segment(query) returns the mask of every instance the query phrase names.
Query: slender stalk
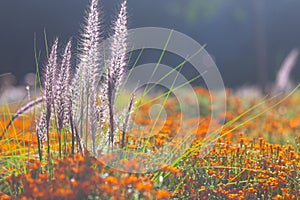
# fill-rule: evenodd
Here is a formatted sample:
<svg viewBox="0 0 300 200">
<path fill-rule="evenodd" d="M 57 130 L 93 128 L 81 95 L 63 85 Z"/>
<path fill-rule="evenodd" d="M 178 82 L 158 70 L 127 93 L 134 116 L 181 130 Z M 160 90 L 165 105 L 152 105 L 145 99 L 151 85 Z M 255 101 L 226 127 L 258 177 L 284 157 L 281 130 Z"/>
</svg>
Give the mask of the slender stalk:
<svg viewBox="0 0 300 200">
<path fill-rule="evenodd" d="M 129 120 L 129 119 L 131 112 L 134 102 L 134 95 L 132 95 L 130 101 L 127 112 L 126 113 L 125 122 L 124 120 L 122 135 L 122 148 L 124 148 L 125 144 L 125 135 L 127 131 Z"/>
<path fill-rule="evenodd" d="M 59 150 L 59 157 L 62 158 L 62 148 L 61 135 L 62 134 L 60 130 L 58 133 Z"/>
<path fill-rule="evenodd" d="M 37 133 L 36 131 L 37 140 L 38 148 L 39 160 L 42 161 L 42 156 L 41 141 L 39 135 L 38 131 Z"/>
<path fill-rule="evenodd" d="M 114 139 L 115 124 L 114 115 L 114 105 L 113 100 L 114 102 L 113 91 L 114 88 L 113 83 L 111 78 L 109 81 L 108 79 L 108 96 L 109 118 L 110 123 L 109 128 L 109 138 L 110 144 L 112 147 L 113 149 Z"/>
<path fill-rule="evenodd" d="M 86 108 L 86 112 L 85 115 L 86 113 L 85 121 L 86 119 L 85 128 L 85 148 L 89 147 L 88 146 L 88 138 L 89 132 L 88 128 L 89 130 L 88 124 L 89 126 L 89 106 L 87 106 Z M 87 93 L 86 96 L 86 105 L 89 105 L 89 95 L 88 86 L 86 92 Z"/>
<path fill-rule="evenodd" d="M 71 143 L 72 147 L 71 145 L 71 154 L 74 155 L 75 153 L 75 131 L 73 121 L 73 117 L 71 109 L 69 111 L 69 120 L 71 131 L 72 136 Z M 73 106 L 71 105 L 70 105 L 71 107 Z"/>
</svg>

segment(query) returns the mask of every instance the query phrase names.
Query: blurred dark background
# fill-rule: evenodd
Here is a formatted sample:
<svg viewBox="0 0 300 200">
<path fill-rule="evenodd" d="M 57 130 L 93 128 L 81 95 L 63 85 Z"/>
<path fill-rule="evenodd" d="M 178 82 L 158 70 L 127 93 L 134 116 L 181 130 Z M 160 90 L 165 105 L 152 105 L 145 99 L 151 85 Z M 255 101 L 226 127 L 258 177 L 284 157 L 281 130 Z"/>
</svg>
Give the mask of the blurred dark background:
<svg viewBox="0 0 300 200">
<path fill-rule="evenodd" d="M 274 80 L 281 64 L 289 52 L 294 48 L 300 47 L 300 0 L 294 0 L 183 0 L 135 0 L 128 0 L 129 28 L 152 26 L 169 28 L 182 32 L 196 40 L 201 44 L 207 44 L 206 49 L 214 58 L 223 78 L 226 87 L 236 87 L 246 84 L 258 84 L 263 86 Z M 70 37 L 78 38 L 80 26 L 88 0 L 1 0 L 0 5 L 0 75 L 9 72 L 15 76 L 18 84 L 22 84 L 24 75 L 30 72 L 35 72 L 34 47 L 34 33 L 36 36 L 37 48 L 41 53 L 39 64 L 43 65 L 45 61 L 44 29 L 46 29 L 48 41 L 52 41 L 58 35 L 64 42 Z M 101 0 L 104 17 L 104 27 L 109 28 L 111 21 L 117 12 L 121 1 L 107 0 Z M 298 61 L 292 72 L 292 78 L 297 84 L 300 79 L 300 65 Z"/>
</svg>

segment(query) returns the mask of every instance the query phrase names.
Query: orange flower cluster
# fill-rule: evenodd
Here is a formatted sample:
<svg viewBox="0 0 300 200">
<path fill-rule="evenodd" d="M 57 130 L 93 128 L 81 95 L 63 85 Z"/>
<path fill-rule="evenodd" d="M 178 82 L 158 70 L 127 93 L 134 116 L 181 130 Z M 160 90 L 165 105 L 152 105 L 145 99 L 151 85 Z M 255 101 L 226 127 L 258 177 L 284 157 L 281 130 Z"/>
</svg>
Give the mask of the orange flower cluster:
<svg viewBox="0 0 300 200">
<path fill-rule="evenodd" d="M 266 100 L 262 104 L 263 100 L 247 99 L 242 98 L 234 96 L 228 90 L 227 97 L 227 112 L 225 115 L 227 121 L 233 120 L 238 116 L 245 112 L 247 109 L 256 107 L 250 111 L 246 114 L 242 116 L 233 124 L 223 131 L 224 134 L 228 129 L 233 128 L 240 123 L 244 122 L 252 116 L 254 116 L 266 110 L 268 110 L 263 115 L 257 118 L 253 118 L 243 125 L 239 130 L 245 134 L 249 137 L 254 138 L 258 138 L 262 137 L 266 139 L 271 143 L 284 144 L 288 141 L 292 142 L 295 138 L 300 136 L 300 107 L 295 107 L 295 106 L 299 100 L 299 92 L 295 94 L 281 103 L 281 104 L 271 108 L 274 104 L 281 99 L 273 99 L 273 101 Z M 232 132 L 225 135 L 229 139 L 235 141 L 239 141 L 236 132 Z"/>
<path fill-rule="evenodd" d="M 183 178 L 179 179 L 170 176 L 168 182 L 172 182 L 169 189 L 175 191 L 173 197 L 192 199 L 210 199 L 210 197 L 225 199 L 255 199 L 259 198 L 270 199 L 299 199 L 300 195 L 300 186 L 298 181 L 300 177 L 300 156 L 295 149 L 291 145 L 283 146 L 276 144 L 269 144 L 263 139 L 253 140 L 249 141 L 241 137 L 240 143 L 236 144 L 221 139 L 214 147 L 208 155 L 201 157 L 200 150 L 190 149 L 192 153 L 191 156 L 181 161 L 178 167 L 181 171 Z"/>
<path fill-rule="evenodd" d="M 59 159 L 55 160 L 52 167 L 50 164 L 43 167 L 38 161 L 33 162 L 29 167 L 29 172 L 27 173 L 16 176 L 12 175 L 7 179 L 7 183 L 11 186 L 12 194 L 19 194 L 15 197 L 18 199 L 88 199 L 130 199 L 135 198 L 152 199 L 155 197 L 158 199 L 164 199 L 170 196 L 170 193 L 165 190 L 160 190 L 156 191 L 154 188 L 153 181 L 148 177 L 144 175 L 138 175 L 126 173 L 121 173 L 105 167 L 104 165 L 97 160 L 89 155 L 84 156 L 78 155 L 66 157 L 64 160 Z M 22 192 L 20 194 L 20 188 L 22 188 Z"/>
<path fill-rule="evenodd" d="M 298 116 L 294 118 L 289 121 L 290 125 L 290 127 L 296 129 L 296 128 L 300 128 L 300 114 L 298 115 L 296 115 Z"/>
</svg>

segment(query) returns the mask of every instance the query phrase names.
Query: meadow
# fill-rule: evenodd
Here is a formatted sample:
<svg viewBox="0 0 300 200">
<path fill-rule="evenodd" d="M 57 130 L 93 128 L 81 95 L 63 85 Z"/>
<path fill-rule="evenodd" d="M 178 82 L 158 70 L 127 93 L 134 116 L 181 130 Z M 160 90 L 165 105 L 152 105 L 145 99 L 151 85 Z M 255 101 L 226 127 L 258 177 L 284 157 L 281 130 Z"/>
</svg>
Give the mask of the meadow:
<svg viewBox="0 0 300 200">
<path fill-rule="evenodd" d="M 300 107 L 297 106 L 300 101 L 300 85 L 290 92 L 285 94 L 268 95 L 254 98 L 238 96 L 230 89 L 226 89 L 226 111 L 213 116 L 216 107 L 211 104 L 218 97 L 217 93 L 201 87 L 193 87 L 200 115 L 193 115 L 194 110 L 189 95 L 178 88 L 178 92 L 184 94 L 184 105 L 174 93 L 174 88 L 150 92 L 153 86 L 146 86 L 133 94 L 127 93 L 122 87 L 122 82 L 126 81 L 125 75 L 128 57 L 127 53 L 127 21 L 126 0 L 121 5 L 120 11 L 115 21 L 108 55 L 101 59 L 100 26 L 98 0 L 92 0 L 88 10 L 77 55 L 79 62 L 75 72 L 72 72 L 72 40 L 67 42 L 63 51 L 58 50 L 61 41 L 57 38 L 49 47 L 46 39 L 47 62 L 44 68 L 44 73 L 40 73 L 37 66 L 36 84 L 41 87 L 41 95 L 34 94 L 33 99 L 1 105 L 0 110 L 0 199 L 263 199 L 300 199 Z M 187 110 L 187 114 L 182 111 Z"/>
</svg>

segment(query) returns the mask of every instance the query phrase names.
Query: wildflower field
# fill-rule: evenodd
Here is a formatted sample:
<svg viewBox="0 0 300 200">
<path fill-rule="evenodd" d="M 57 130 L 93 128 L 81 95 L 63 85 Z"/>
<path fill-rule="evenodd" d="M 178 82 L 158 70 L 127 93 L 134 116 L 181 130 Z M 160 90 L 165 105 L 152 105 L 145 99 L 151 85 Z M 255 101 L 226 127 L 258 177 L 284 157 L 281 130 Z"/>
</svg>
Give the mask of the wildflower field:
<svg viewBox="0 0 300 200">
<path fill-rule="evenodd" d="M 174 88 L 151 92 L 152 86 L 141 87 L 132 94 L 122 88 L 122 83 L 126 81 L 127 64 L 130 56 L 126 54 L 128 48 L 126 44 L 128 35 L 126 1 L 121 4 L 120 11 L 114 23 L 108 55 L 102 56 L 99 12 L 97 0 L 92 0 L 89 6 L 77 55 L 78 64 L 72 73 L 72 40 L 67 42 L 63 51 L 59 51 L 61 41 L 57 38 L 49 47 L 46 39 L 46 46 L 49 55 L 42 74 L 37 70 L 36 83 L 41 89 L 41 95 L 36 94 L 30 99 L 0 105 L 0 199 L 164 199 L 300 199 L 300 106 L 300 95 L 299 84 L 291 93 L 261 96 L 255 98 L 238 96 L 230 89 L 226 89 L 226 111 L 216 113 L 217 107 L 211 103 L 220 98 L 216 92 L 200 87 L 193 87 L 192 91 L 197 101 L 196 108 L 191 94 L 182 89 L 177 89 L 184 99 L 177 97 Z M 200 116 L 194 114 L 199 109 Z M 165 79 L 168 75 L 161 75 Z"/>
<path fill-rule="evenodd" d="M 50 156 L 42 161 L 38 159 L 37 137 L 33 129 L 34 123 L 31 112 L 15 120 L 12 128 L 1 138 L 1 191 L 2 199 L 18 198 L 23 199 L 160 199 L 255 199 L 299 199 L 299 175 L 300 121 L 299 108 L 294 106 L 300 99 L 300 91 L 296 92 L 279 105 L 270 109 L 278 100 L 261 104 L 256 100 L 245 99 L 231 95 L 228 90 L 228 110 L 226 114 L 226 123 L 215 145 L 207 155 L 201 157 L 199 152 L 203 143 L 209 121 L 209 109 L 206 103 L 209 99 L 208 92 L 204 89 L 196 88 L 197 94 L 203 103 L 204 117 L 197 130 L 195 139 L 182 158 L 172 165 L 166 165 L 156 171 L 149 173 L 125 173 L 106 166 L 87 152 L 83 153 L 71 153 L 71 137 L 66 138 L 67 142 L 61 159 L 58 154 L 58 133 L 50 132 L 52 152 Z M 178 114 L 172 109 L 177 102 L 170 97 L 167 104 L 171 113 L 161 132 L 153 137 L 148 143 L 135 139 L 127 138 L 128 149 L 136 149 L 148 144 L 154 151 L 173 138 L 173 133 L 176 128 L 176 118 Z M 128 161 L 124 159 L 119 161 L 125 168 L 135 169 L 144 163 Z M 133 118 L 137 123 L 151 123 L 142 115 L 147 113 L 146 105 L 141 113 Z M 1 127 L 5 126 L 10 118 L 1 116 Z M 259 104 L 260 106 L 244 114 L 247 109 Z M 251 118 L 267 109 L 267 112 L 256 118 Z M 106 159 L 113 159 L 113 155 L 108 155 Z M 2 107 L 3 111 L 7 112 L 9 108 Z"/>
</svg>

